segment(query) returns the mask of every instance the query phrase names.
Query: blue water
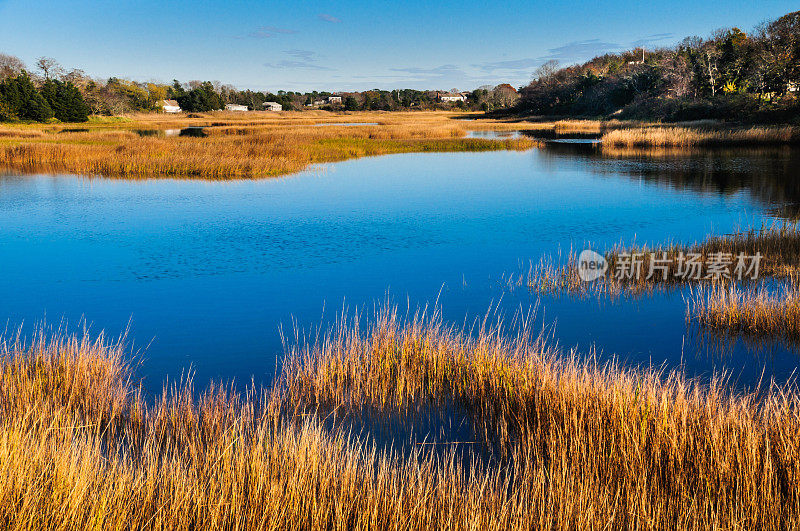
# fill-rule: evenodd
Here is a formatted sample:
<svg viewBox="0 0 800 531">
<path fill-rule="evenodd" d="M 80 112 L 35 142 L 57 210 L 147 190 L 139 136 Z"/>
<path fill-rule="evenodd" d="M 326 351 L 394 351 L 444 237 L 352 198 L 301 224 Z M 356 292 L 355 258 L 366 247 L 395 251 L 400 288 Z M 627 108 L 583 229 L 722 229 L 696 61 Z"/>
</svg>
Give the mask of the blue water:
<svg viewBox="0 0 800 531">
<path fill-rule="evenodd" d="M 228 182 L 159 179 L 134 181 L 68 176 L 0 176 L 0 319 L 12 330 L 24 323 L 26 330 L 43 321 L 55 326 L 64 321 L 72 331 L 85 319 L 93 331 L 116 335 L 129 328 L 128 341 L 139 353 L 148 390 L 191 369 L 201 386 L 210 380 L 269 383 L 283 350 L 280 329 L 289 337 L 294 324 L 304 329 L 331 322 L 343 308 L 372 308 L 389 299 L 403 307 L 439 303 L 446 321 L 471 323 L 496 303 L 507 316 L 538 304 L 537 315 L 564 348 L 596 349 L 631 363 L 682 364 L 693 375 L 726 368 L 747 385 L 762 374 L 785 380 L 797 366 L 796 354 L 779 347 L 766 354 L 738 346 L 720 355 L 708 355 L 685 320 L 685 305 L 681 293 L 626 302 L 535 297 L 524 289 L 507 290 L 502 283 L 504 276 L 521 273 L 544 254 L 631 242 L 692 241 L 773 220 L 775 210 L 794 207 L 798 197 L 798 155 L 795 151 L 721 152 L 669 157 L 603 157 L 589 145 L 513 152 L 393 155 L 331 164 L 283 178 Z"/>
</svg>

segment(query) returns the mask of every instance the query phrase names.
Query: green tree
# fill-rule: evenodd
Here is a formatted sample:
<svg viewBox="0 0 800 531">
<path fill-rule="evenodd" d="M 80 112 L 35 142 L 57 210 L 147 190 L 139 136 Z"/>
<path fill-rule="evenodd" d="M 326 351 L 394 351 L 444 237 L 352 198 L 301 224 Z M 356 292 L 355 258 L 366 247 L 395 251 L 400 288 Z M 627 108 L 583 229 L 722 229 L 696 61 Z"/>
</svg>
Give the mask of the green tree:
<svg viewBox="0 0 800 531">
<path fill-rule="evenodd" d="M 47 101 L 55 116 L 59 120 L 63 122 L 83 122 L 87 121 L 90 110 L 83 97 L 79 89 L 72 83 L 49 79 L 42 86 L 41 93 Z"/>
<path fill-rule="evenodd" d="M 193 112 L 204 112 L 222 109 L 224 106 L 223 98 L 215 90 L 212 83 L 207 81 L 200 84 L 187 92 L 176 96 L 176 99 L 183 110 Z"/>
<path fill-rule="evenodd" d="M 6 120 L 13 119 L 28 120 L 44 122 L 53 117 L 53 111 L 46 100 L 35 87 L 27 73 L 23 71 L 19 76 L 7 78 L 0 83 L 0 106 L 3 110 L 2 114 Z"/>
<path fill-rule="evenodd" d="M 345 98 L 344 105 L 345 110 L 350 111 L 355 111 L 359 110 L 359 104 L 357 100 L 354 96 L 350 95 Z"/>
</svg>

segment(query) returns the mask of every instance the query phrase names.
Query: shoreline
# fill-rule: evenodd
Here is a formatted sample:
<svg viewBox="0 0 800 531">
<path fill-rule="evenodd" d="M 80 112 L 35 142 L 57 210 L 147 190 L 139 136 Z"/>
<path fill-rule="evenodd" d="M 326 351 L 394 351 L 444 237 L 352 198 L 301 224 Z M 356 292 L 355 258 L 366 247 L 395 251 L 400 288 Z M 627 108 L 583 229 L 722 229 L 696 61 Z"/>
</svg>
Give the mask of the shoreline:
<svg viewBox="0 0 800 531">
<path fill-rule="evenodd" d="M 704 121 L 677 125 L 611 120 L 565 120 L 542 122 L 511 119 L 475 118 L 480 115 L 446 112 L 371 112 L 337 113 L 311 111 L 279 113 L 254 112 L 244 113 L 219 112 L 181 116 L 150 114 L 95 119 L 85 124 L 16 124 L 0 126 L 0 166 L 21 173 L 62 172 L 71 174 L 129 178 L 159 178 L 245 179 L 273 177 L 297 173 L 314 164 L 336 162 L 363 157 L 402 153 L 522 150 L 540 146 L 550 134 L 559 137 L 591 135 L 601 139 L 598 150 L 612 154 L 622 149 L 723 147 L 792 146 L 800 144 L 800 126 L 742 127 Z M 519 131 L 527 133 L 511 139 L 467 138 L 469 131 Z M 177 131 L 203 127 L 202 139 L 179 135 Z"/>
<path fill-rule="evenodd" d="M 314 164 L 336 162 L 368 156 L 418 152 L 464 152 L 531 148 L 539 143 L 534 138 L 492 139 L 466 138 L 467 129 L 463 122 L 451 119 L 454 113 L 433 112 L 405 113 L 362 112 L 349 114 L 313 113 L 250 113 L 246 116 L 222 112 L 179 117 L 164 115 L 136 115 L 128 121 L 92 122 L 76 128 L 74 124 L 54 126 L 26 125 L 0 127 L 0 166 L 26 173 L 42 171 L 134 178 L 180 177 L 218 179 L 274 177 L 296 173 Z M 205 127 L 203 138 L 163 135 L 164 130 Z M 481 130 L 511 130 L 517 128 L 499 121 L 477 127 Z M 321 123 L 344 123 L 376 122 L 380 125 L 317 127 Z"/>
</svg>

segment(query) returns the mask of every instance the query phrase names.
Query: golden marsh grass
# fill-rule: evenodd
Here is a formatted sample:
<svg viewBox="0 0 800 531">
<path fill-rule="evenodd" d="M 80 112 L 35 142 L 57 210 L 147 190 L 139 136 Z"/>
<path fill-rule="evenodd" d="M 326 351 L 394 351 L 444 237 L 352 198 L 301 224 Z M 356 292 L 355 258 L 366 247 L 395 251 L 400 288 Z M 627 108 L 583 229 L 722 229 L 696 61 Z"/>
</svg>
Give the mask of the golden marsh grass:
<svg viewBox="0 0 800 531">
<path fill-rule="evenodd" d="M 153 113 L 111 118 L 95 118 L 78 127 L 68 124 L 9 124 L 0 128 L 0 168 L 27 173 L 44 171 L 131 178 L 154 177 L 192 177 L 214 179 L 252 178 L 282 175 L 299 171 L 313 164 L 335 162 L 354 158 L 394 153 L 526 149 L 539 145 L 539 141 L 529 137 L 506 139 L 464 138 L 469 130 L 541 132 L 558 136 L 581 135 L 602 135 L 601 149 L 610 153 L 647 147 L 682 148 L 715 145 L 755 145 L 796 143 L 800 137 L 799 128 L 788 126 L 740 128 L 725 128 L 720 124 L 694 123 L 672 126 L 634 122 L 585 120 L 531 121 L 516 119 L 483 119 L 468 121 L 461 118 L 481 116 L 447 112 L 364 112 L 333 113 L 322 111 L 292 112 L 242 112 L 219 112 L 171 115 Z M 209 136 L 203 138 L 140 136 L 138 130 L 161 131 L 204 126 Z M 379 125 L 339 126 L 335 124 L 374 123 Z"/>
<path fill-rule="evenodd" d="M 646 127 L 621 128 L 608 131 L 602 135 L 602 146 L 612 148 L 661 147 L 683 147 L 708 146 L 791 144 L 800 142 L 800 128 L 792 126 L 730 127 L 719 126 L 712 128 L 697 126 L 653 126 Z"/>
<path fill-rule="evenodd" d="M 792 529 L 800 519 L 800 395 L 791 387 L 770 387 L 759 394 L 731 393 L 720 378 L 703 385 L 674 373 L 627 369 L 561 354 L 525 329 L 509 339 L 500 329 L 485 327 L 471 336 L 444 325 L 436 318 L 400 322 L 393 312 L 385 312 L 368 328 L 344 324 L 320 341 L 291 348 L 275 389 L 237 394 L 226 387 L 213 386 L 198 395 L 189 384 L 168 386 L 153 404 L 146 403 L 134 384 L 120 345 L 87 340 L 38 338 L 30 345 L 6 341 L 0 365 L 0 522 L 11 529 L 84 528 L 409 529 L 413 528 L 460 529 Z M 351 413 L 369 408 L 386 413 L 413 410 L 423 403 L 451 402 L 474 418 L 482 436 L 503 448 L 501 454 L 465 465 L 452 450 L 419 446 L 406 453 L 369 443 L 342 428 L 327 427 L 321 419 L 332 408 Z"/>
<path fill-rule="evenodd" d="M 497 121 L 475 124 L 454 119 L 454 113 L 430 112 L 406 113 L 346 113 L 302 112 L 273 113 L 263 112 L 237 113 L 216 112 L 198 115 L 176 116 L 157 114 L 131 116 L 123 120 L 94 120 L 77 130 L 59 125 L 28 125 L 8 126 L 0 130 L 0 167 L 27 173 L 45 171 L 133 178 L 146 177 L 193 177 L 215 179 L 248 178 L 282 175 L 299 171 L 313 164 L 335 162 L 353 158 L 395 153 L 527 149 L 537 144 L 535 140 L 525 138 L 501 140 L 465 138 L 468 124 L 475 129 L 512 129 L 511 124 Z M 187 127 L 206 127 L 208 136 L 203 138 L 140 136 L 136 130 L 161 131 Z M 317 127 L 318 124 L 379 122 L 379 125 Z"/>
<path fill-rule="evenodd" d="M 727 334 L 741 334 L 757 338 L 776 338 L 796 343 L 800 338 L 800 298 L 794 281 L 777 288 L 769 289 L 763 286 L 755 287 L 744 287 L 736 285 L 699 288 L 690 297 L 687 310 L 688 318 L 696 320 L 706 330 Z"/>
<path fill-rule="evenodd" d="M 738 232 L 722 236 L 709 236 L 705 241 L 689 245 L 677 244 L 649 247 L 636 247 L 616 246 L 605 254 L 608 267 L 604 275 L 592 282 L 583 282 L 579 274 L 578 255 L 571 251 L 562 264 L 546 259 L 531 267 L 527 273 L 509 280 L 509 286 L 524 285 L 537 292 L 601 295 L 642 294 L 652 292 L 655 288 L 668 289 L 699 281 L 713 281 L 725 283 L 731 280 L 754 280 L 758 278 L 796 278 L 800 272 L 800 229 L 797 224 L 783 224 Z M 728 276 L 712 274 L 711 263 L 725 263 Z M 633 254 L 638 256 L 638 266 L 631 266 Z M 752 258 L 759 254 L 756 272 Z M 699 272 L 700 278 L 695 278 L 695 271 Z M 741 279 L 736 268 L 740 267 Z"/>
</svg>

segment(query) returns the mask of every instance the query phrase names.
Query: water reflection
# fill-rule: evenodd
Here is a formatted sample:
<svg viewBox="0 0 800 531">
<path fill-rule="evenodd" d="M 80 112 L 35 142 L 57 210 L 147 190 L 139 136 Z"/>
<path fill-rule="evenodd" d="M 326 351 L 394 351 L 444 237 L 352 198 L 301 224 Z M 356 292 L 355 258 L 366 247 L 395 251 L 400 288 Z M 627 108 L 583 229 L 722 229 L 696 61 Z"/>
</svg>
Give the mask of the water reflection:
<svg viewBox="0 0 800 531">
<path fill-rule="evenodd" d="M 602 141 L 596 138 L 556 138 L 547 141 L 550 143 L 561 144 L 584 144 L 593 145 L 598 144 Z"/>
<path fill-rule="evenodd" d="M 191 367 L 200 388 L 210 379 L 270 383 L 283 350 L 279 326 L 309 330 L 330 324 L 342 306 L 369 308 L 389 296 L 412 309 L 439 301 L 446 322 L 474 323 L 493 302 L 508 314 L 539 304 L 538 319 L 565 349 L 585 353 L 596 347 L 603 359 L 615 357 L 627 363 L 684 368 L 689 375 L 706 375 L 715 370 L 728 370 L 745 387 L 764 377 L 786 381 L 797 368 L 797 354 L 781 345 L 764 346 L 754 355 L 751 346 L 739 343 L 712 357 L 687 328 L 685 294 L 679 291 L 619 303 L 551 297 L 522 290 L 509 291 L 496 281 L 544 255 L 583 248 L 589 243 L 598 248 L 625 242 L 691 241 L 774 220 L 774 209 L 800 205 L 799 151 L 789 149 L 614 153 L 590 144 L 548 143 L 543 149 L 471 153 L 408 154 L 352 160 L 281 179 L 222 182 L 158 179 L 135 181 L 59 176 L 0 177 L 0 316 L 12 329 L 21 324 L 65 318 L 74 325 L 84 316 L 95 329 L 114 335 L 128 329 L 134 347 L 146 346 L 141 370 L 150 389 L 159 390 L 165 376 L 178 377 Z"/>
<path fill-rule="evenodd" d="M 573 142 L 583 139 L 588 140 L 599 140 L 601 136 L 601 133 L 577 131 L 562 131 L 555 129 L 542 129 L 540 130 L 523 130 L 519 132 L 525 136 L 541 140 L 567 140 Z"/>
<path fill-rule="evenodd" d="M 521 137 L 522 133 L 521 131 L 481 130 L 471 130 L 466 132 L 465 138 L 471 138 L 495 140 L 500 140 L 517 139 Z"/>
<path fill-rule="evenodd" d="M 194 126 L 179 129 L 134 129 L 134 132 L 141 137 L 173 137 L 177 136 L 186 137 L 208 137 L 205 127 Z"/>
<path fill-rule="evenodd" d="M 594 144 L 600 141 L 600 134 L 575 132 L 563 133 L 548 129 L 541 130 L 470 130 L 466 132 L 465 138 L 475 138 L 497 140 L 518 139 L 522 137 L 527 137 L 550 142 L 577 144 Z"/>
<path fill-rule="evenodd" d="M 721 196 L 733 196 L 740 193 L 745 193 L 765 206 L 772 215 L 793 219 L 797 219 L 800 208 L 800 150 L 789 147 L 673 149 L 622 149 L 579 144 L 549 143 L 542 152 L 544 157 L 552 157 L 557 165 L 566 160 L 593 174 L 612 177 L 623 175 L 635 180 L 640 180 L 669 186 L 677 190 L 717 194 Z"/>
<path fill-rule="evenodd" d="M 326 123 L 319 123 L 313 124 L 318 127 L 333 126 L 377 126 L 381 124 L 375 122 L 338 122 L 340 123 L 332 122 L 328 122 Z"/>
</svg>

